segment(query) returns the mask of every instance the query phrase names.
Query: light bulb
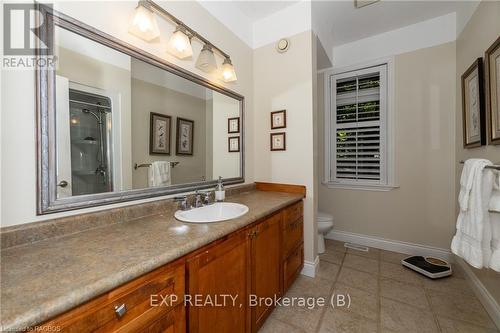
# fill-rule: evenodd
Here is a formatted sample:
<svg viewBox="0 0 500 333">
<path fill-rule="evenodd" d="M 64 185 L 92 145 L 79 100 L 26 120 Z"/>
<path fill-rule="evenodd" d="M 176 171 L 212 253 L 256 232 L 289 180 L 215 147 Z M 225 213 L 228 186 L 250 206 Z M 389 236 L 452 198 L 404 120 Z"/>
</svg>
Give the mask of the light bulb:
<svg viewBox="0 0 500 333">
<path fill-rule="evenodd" d="M 191 57 L 193 53 L 191 45 L 190 39 L 187 34 L 186 29 L 182 26 L 178 26 L 171 37 L 170 37 L 169 41 L 167 45 L 167 52 L 175 56 L 180 59 Z"/>
<path fill-rule="evenodd" d="M 234 67 L 231 62 L 230 58 L 226 58 L 223 63 L 222 68 L 222 77 L 223 81 L 228 82 L 236 81 L 237 79 Z"/>
<path fill-rule="evenodd" d="M 130 33 L 148 42 L 158 37 L 159 37 L 160 33 L 156 19 L 153 12 L 149 9 L 141 5 L 138 5 L 131 17 L 129 29 L 129 33 Z"/>
<path fill-rule="evenodd" d="M 214 54 L 210 45 L 206 44 L 205 44 L 202 49 L 199 55 L 195 66 L 201 70 L 207 73 L 210 73 L 217 69 L 217 66 Z"/>
</svg>

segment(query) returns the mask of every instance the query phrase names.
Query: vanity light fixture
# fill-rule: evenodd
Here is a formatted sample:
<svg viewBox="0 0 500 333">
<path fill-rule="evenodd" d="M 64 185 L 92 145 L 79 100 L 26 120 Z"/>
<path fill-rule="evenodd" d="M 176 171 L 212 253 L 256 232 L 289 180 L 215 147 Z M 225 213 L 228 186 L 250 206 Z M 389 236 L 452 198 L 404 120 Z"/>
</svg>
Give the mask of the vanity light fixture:
<svg viewBox="0 0 500 333">
<path fill-rule="evenodd" d="M 191 44 L 192 40 L 197 40 L 204 45 L 196 62 L 196 67 L 205 72 L 210 73 L 217 69 L 217 64 L 214 54 L 216 53 L 225 59 L 223 62 L 221 70 L 221 77 L 223 81 L 228 82 L 236 81 L 236 74 L 229 55 L 214 45 L 194 30 L 189 27 L 180 20 L 168 12 L 152 0 L 140 0 L 131 19 L 129 32 L 142 39 L 149 42 L 158 37 L 160 33 L 158 27 L 154 13 L 169 21 L 173 22 L 177 27 L 167 43 L 167 51 L 181 60 L 193 56 L 193 50 Z"/>
<path fill-rule="evenodd" d="M 131 17 L 129 29 L 130 33 L 146 41 L 151 41 L 160 36 L 160 33 L 156 19 L 152 10 L 144 3 L 140 2 L 134 11 Z"/>
<path fill-rule="evenodd" d="M 167 44 L 167 52 L 175 56 L 180 59 L 183 59 L 191 57 L 193 53 L 190 37 L 188 36 L 186 28 L 182 25 L 178 25 L 173 34 L 170 38 Z"/>
<path fill-rule="evenodd" d="M 224 61 L 222 67 L 222 78 L 225 82 L 229 82 L 236 81 L 237 79 L 235 71 L 231 61 L 229 57 L 226 57 Z"/>
<path fill-rule="evenodd" d="M 217 68 L 216 60 L 212 49 L 211 45 L 207 44 L 205 44 L 202 49 L 200 53 L 196 62 L 196 67 L 201 70 L 207 73 L 210 73 L 216 70 Z"/>
</svg>

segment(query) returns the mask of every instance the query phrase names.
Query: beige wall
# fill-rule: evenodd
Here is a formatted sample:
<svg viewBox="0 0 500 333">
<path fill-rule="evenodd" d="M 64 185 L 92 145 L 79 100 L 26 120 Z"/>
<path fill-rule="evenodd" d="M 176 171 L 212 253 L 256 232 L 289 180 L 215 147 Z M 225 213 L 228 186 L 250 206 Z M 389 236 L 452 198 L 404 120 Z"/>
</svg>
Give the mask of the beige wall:
<svg viewBox="0 0 500 333">
<path fill-rule="evenodd" d="M 449 248 L 454 226 L 454 207 L 455 197 L 452 191 L 454 180 L 454 156 L 455 64 L 455 42 L 445 44 L 395 56 L 394 66 L 395 76 L 395 157 L 399 188 L 387 192 L 338 189 L 330 189 L 323 185 L 319 186 L 319 210 L 331 213 L 334 217 L 335 229 L 343 231 L 444 248 Z M 320 102 L 319 137 L 324 139 L 324 103 Z M 320 139 L 320 150 L 319 175 L 323 178 L 324 140 Z M 318 82 L 318 100 L 323 101 L 323 80 L 321 75 Z"/>
<path fill-rule="evenodd" d="M 496 39 L 500 34 L 500 2 L 496 1 L 483 1 L 481 3 L 460 35 L 457 40 L 456 83 L 456 150 L 455 166 L 456 170 L 455 191 L 455 197 L 458 196 L 459 188 L 458 184 L 461 171 L 461 167 L 458 162 L 470 158 L 483 158 L 491 160 L 493 162 L 500 162 L 500 146 L 486 146 L 470 149 L 463 149 L 461 89 L 460 83 L 461 75 L 478 57 L 484 57 L 484 52 Z M 500 273 L 485 269 L 481 270 L 473 269 L 476 275 L 481 281 L 500 305 Z M 458 203 L 455 207 L 455 212 L 458 212 Z"/>
<path fill-rule="evenodd" d="M 172 184 L 176 184 L 203 181 L 206 177 L 206 147 L 205 143 L 206 137 L 206 119 L 205 100 L 164 87 L 136 79 L 132 79 L 132 124 L 131 129 L 132 151 L 132 161 L 139 164 L 148 163 L 159 160 L 180 162 L 177 166 L 171 170 L 171 178 Z M 171 116 L 170 148 L 171 154 L 167 156 L 149 154 L 150 130 L 150 112 L 163 114 Z M 194 121 L 194 128 L 193 155 L 189 156 L 176 155 L 176 124 L 178 116 Z M 133 171 L 133 189 L 147 188 L 148 168 L 139 168 Z"/>
<path fill-rule="evenodd" d="M 305 260 L 310 262 L 315 260 L 316 255 L 315 243 L 316 231 L 316 226 L 314 222 L 314 195 L 315 189 L 313 143 L 313 84 L 312 33 L 308 31 L 290 37 L 291 47 L 286 53 L 277 53 L 274 43 L 257 49 L 254 53 L 254 90 L 255 112 L 254 120 L 255 128 L 255 138 L 254 155 L 257 157 L 254 162 L 255 180 L 264 181 L 305 185 L 307 189 L 304 214 Z M 286 132 L 286 151 L 270 152 L 270 111 L 286 109 L 287 113 L 287 128 L 282 130 L 274 130 L 271 132 Z"/>
<path fill-rule="evenodd" d="M 162 20 L 158 20 L 162 35 L 160 41 L 148 43 L 128 34 L 129 17 L 138 3 L 131 1 L 59 1 L 54 4 L 56 9 L 95 28 L 210 80 L 218 85 L 225 86 L 245 97 L 246 162 L 245 173 L 245 180 L 247 184 L 254 181 L 253 170 L 253 74 L 252 49 L 221 23 L 207 12 L 201 5 L 194 1 L 158 1 L 159 4 L 197 31 L 201 31 L 205 37 L 229 54 L 236 69 L 238 78 L 237 82 L 227 84 L 218 79 L 215 74 L 207 75 L 195 67 L 195 61 L 180 60 L 168 55 L 165 51 L 165 44 L 174 28 L 172 25 Z M 13 225 L 77 214 L 143 202 L 148 200 L 138 201 L 42 216 L 36 216 L 36 193 L 35 90 L 35 76 L 32 70 L 10 70 L 1 72 L 1 153 L 1 211 L 0 222 L 1 226 Z M 196 55 L 201 48 L 200 44 L 193 42 L 194 51 Z"/>
</svg>

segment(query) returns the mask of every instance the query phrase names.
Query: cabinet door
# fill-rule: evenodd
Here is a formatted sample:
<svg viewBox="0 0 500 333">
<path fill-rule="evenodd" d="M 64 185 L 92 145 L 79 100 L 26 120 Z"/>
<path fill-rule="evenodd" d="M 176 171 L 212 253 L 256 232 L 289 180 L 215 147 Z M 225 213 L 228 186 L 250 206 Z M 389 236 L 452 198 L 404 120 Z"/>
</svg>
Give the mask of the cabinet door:
<svg viewBox="0 0 500 333">
<path fill-rule="evenodd" d="M 283 258 L 286 259 L 297 247 L 303 240 L 303 205 L 301 201 L 289 207 L 284 210 L 283 227 L 283 242 L 284 246 L 283 251 Z"/>
<path fill-rule="evenodd" d="M 280 295 L 281 285 L 280 287 L 281 276 L 280 261 L 281 254 L 280 243 L 280 225 L 282 217 L 282 213 L 280 212 L 256 226 L 251 234 L 252 244 L 252 293 L 258 300 L 266 298 L 272 298 L 276 295 Z M 256 305 L 252 307 L 252 331 L 256 333 L 275 306 L 266 305 L 264 302 L 257 301 Z"/>
<path fill-rule="evenodd" d="M 250 326 L 250 313 L 248 309 L 248 297 L 250 290 L 250 242 L 247 230 L 231 236 L 226 240 L 210 247 L 188 261 L 188 274 L 189 278 L 187 301 L 188 308 L 189 328 L 189 333 L 206 333 L 215 332 L 220 333 L 249 332 Z"/>
<path fill-rule="evenodd" d="M 303 243 L 301 243 L 284 262 L 283 267 L 284 283 L 283 281 L 284 292 L 288 291 L 288 290 L 295 280 L 300 273 L 303 267 L 304 258 L 303 247 Z"/>
</svg>

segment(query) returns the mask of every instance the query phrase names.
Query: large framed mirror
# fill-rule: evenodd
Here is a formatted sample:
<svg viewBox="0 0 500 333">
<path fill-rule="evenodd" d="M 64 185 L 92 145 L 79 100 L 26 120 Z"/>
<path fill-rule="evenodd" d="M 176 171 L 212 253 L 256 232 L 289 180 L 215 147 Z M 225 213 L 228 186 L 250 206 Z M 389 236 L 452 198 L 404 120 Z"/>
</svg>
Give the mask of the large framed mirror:
<svg viewBox="0 0 500 333">
<path fill-rule="evenodd" d="M 56 67 L 37 70 L 38 170 L 38 214 L 42 214 L 179 193 L 214 187 L 220 175 L 226 185 L 244 182 L 244 97 L 236 93 L 60 13 L 53 11 L 50 7 L 38 5 L 44 23 L 38 33 L 50 47 L 39 50 L 38 57 L 57 56 Z"/>
</svg>

